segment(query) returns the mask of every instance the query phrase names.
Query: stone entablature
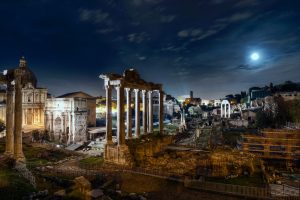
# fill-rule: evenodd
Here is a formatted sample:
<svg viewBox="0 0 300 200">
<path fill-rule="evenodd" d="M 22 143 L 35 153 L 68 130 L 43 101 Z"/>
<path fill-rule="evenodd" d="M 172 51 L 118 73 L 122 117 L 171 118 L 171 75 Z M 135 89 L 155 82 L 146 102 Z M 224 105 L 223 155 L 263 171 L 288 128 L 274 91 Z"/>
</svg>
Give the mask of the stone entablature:
<svg viewBox="0 0 300 200">
<path fill-rule="evenodd" d="M 74 143 L 79 142 L 83 142 L 87 140 L 87 117 L 88 113 L 87 112 L 87 99 L 79 98 L 51 98 L 46 100 L 45 116 L 45 120 L 46 120 L 45 124 L 46 128 L 50 133 L 51 139 L 55 140 L 68 145 Z"/>
</svg>

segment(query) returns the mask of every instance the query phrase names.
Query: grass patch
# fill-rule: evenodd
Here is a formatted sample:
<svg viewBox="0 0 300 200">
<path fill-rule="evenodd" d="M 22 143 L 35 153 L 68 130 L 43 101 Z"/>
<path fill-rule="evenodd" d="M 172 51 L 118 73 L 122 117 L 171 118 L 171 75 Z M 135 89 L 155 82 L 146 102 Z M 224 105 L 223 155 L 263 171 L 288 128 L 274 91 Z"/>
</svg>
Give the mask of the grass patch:
<svg viewBox="0 0 300 200">
<path fill-rule="evenodd" d="M 47 149 L 39 147 L 33 147 L 33 146 L 28 144 L 24 144 L 23 147 L 24 153 L 26 158 L 26 162 L 28 166 L 32 167 L 43 166 L 41 165 L 46 165 L 50 162 L 55 162 L 63 159 L 71 155 L 63 151 L 54 149 Z"/>
<path fill-rule="evenodd" d="M 27 180 L 20 176 L 17 172 L 13 170 L 0 168 L 0 189 L 1 199 L 21 199 L 26 196 L 35 191 L 35 190 L 30 184 L 29 185 Z"/>
<path fill-rule="evenodd" d="M 97 157 L 93 156 L 91 157 L 85 158 L 79 161 L 80 167 L 85 168 L 97 168 L 101 167 L 104 162 L 104 161 L 103 157 Z"/>
</svg>

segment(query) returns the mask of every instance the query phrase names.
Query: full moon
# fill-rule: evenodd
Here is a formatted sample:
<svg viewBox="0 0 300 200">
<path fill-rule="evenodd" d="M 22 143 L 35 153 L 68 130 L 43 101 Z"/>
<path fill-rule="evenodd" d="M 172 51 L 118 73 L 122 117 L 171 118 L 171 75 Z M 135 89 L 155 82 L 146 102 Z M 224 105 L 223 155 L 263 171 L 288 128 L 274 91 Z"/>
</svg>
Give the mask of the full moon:
<svg viewBox="0 0 300 200">
<path fill-rule="evenodd" d="M 251 57 L 251 59 L 255 61 L 259 59 L 260 57 L 258 53 L 252 53 L 250 57 Z"/>
</svg>

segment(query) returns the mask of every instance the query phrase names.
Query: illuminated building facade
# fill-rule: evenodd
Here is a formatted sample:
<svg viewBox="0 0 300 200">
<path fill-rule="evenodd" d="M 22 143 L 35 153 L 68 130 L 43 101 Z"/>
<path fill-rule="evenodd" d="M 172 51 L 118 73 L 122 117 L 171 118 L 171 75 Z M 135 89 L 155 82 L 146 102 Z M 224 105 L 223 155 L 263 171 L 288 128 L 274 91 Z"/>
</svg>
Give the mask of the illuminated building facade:
<svg viewBox="0 0 300 200">
<path fill-rule="evenodd" d="M 242 145 L 243 151 L 247 152 L 252 153 L 261 158 L 268 160 L 277 160 L 286 161 L 287 166 L 292 163 L 299 162 L 300 158 L 300 130 L 286 129 L 282 129 L 272 130 L 263 130 L 261 135 L 243 135 L 243 143 Z"/>
<path fill-rule="evenodd" d="M 27 73 L 26 80 L 27 78 L 27 83 L 23 85 L 22 92 L 22 109 L 23 107 L 22 116 L 22 128 L 31 127 L 40 128 L 44 128 L 45 119 L 44 121 L 45 104 L 47 97 L 47 88 L 37 88 L 37 81 L 36 77 L 32 71 L 28 68 L 26 60 L 21 57 L 19 66 L 23 66 L 26 71 L 27 69 Z M 0 119 L 6 122 L 6 101 L 7 103 L 6 94 L 6 90 L 1 90 L 0 95 Z"/>
</svg>

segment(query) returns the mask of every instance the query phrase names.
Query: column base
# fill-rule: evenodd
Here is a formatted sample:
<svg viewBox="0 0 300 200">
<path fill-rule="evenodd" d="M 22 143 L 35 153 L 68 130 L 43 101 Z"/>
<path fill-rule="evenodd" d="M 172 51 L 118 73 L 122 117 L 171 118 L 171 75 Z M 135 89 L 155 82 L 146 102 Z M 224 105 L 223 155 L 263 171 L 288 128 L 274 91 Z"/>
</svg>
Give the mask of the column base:
<svg viewBox="0 0 300 200">
<path fill-rule="evenodd" d="M 14 153 L 9 151 L 5 151 L 4 154 L 4 156 L 12 158 L 14 157 Z"/>
<path fill-rule="evenodd" d="M 18 162 L 25 163 L 26 159 L 23 153 L 18 153 L 20 154 L 15 154 L 14 157 L 17 163 Z"/>
</svg>

